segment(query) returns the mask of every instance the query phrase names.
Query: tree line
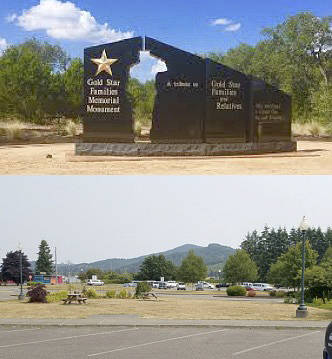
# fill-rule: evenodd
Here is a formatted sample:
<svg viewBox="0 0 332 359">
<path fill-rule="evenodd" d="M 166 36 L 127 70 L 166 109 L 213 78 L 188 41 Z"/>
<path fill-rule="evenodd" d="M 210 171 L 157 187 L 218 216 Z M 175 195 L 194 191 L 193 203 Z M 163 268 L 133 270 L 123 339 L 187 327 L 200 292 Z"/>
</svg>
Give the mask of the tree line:
<svg viewBox="0 0 332 359">
<path fill-rule="evenodd" d="M 185 258 L 181 262 L 180 266 L 176 266 L 172 261 L 166 259 L 164 255 L 151 255 L 146 257 L 140 266 L 138 273 L 125 273 L 121 274 L 110 271 L 103 271 L 99 269 L 89 269 L 78 276 L 83 281 L 90 279 L 92 275 L 96 275 L 106 283 L 123 283 L 130 282 L 133 280 L 145 281 L 149 280 L 158 281 L 163 277 L 165 281 L 172 280 L 177 280 L 189 283 L 194 283 L 207 277 L 207 267 L 202 257 L 195 255 L 194 251 L 190 250 Z"/>
<path fill-rule="evenodd" d="M 201 55 L 253 76 L 260 78 L 292 95 L 294 120 L 303 122 L 315 119 L 327 125 L 331 123 L 332 93 L 332 16 L 318 17 L 308 11 L 287 18 L 283 23 L 271 28 L 265 28 L 262 32 L 265 38 L 254 46 L 243 43 L 225 53 L 209 53 Z M 19 45 L 10 46 L 0 58 L 0 117 L 10 118 L 14 117 L 26 121 L 44 123 L 55 117 L 80 118 L 82 109 L 83 95 L 83 64 L 80 58 L 72 58 L 58 45 L 52 45 L 33 38 Z M 135 79 L 130 79 L 128 85 L 128 93 L 133 105 L 135 121 L 141 125 L 149 125 L 151 121 L 155 94 L 155 81 L 149 81 L 144 84 Z"/>
<path fill-rule="evenodd" d="M 310 12 L 303 12 L 294 16 L 290 16 L 282 23 L 270 28 L 263 28 L 262 33 L 265 38 L 254 46 L 242 43 L 223 54 L 214 52 L 206 54 L 211 59 L 224 64 L 244 73 L 261 79 L 279 88 L 292 96 L 294 120 L 304 122 L 312 120 L 316 120 L 327 125 L 331 124 L 332 94 L 332 16 L 318 17 Z"/>
<path fill-rule="evenodd" d="M 5 258 L 3 258 L 2 263 L 0 267 L 0 281 L 5 282 L 12 281 L 18 285 L 20 282 L 20 269 L 22 264 L 22 278 L 23 282 L 29 281 L 33 273 L 31 268 L 31 264 L 27 256 L 20 249 L 15 251 L 11 251 L 7 253 Z M 35 265 L 35 273 L 37 274 L 44 273 L 48 275 L 53 274 L 55 270 L 53 258 L 50 248 L 48 244 L 45 240 L 42 240 L 39 246 L 38 258 Z"/>
<path fill-rule="evenodd" d="M 258 280 L 263 282 L 267 281 L 269 272 L 271 267 L 278 259 L 282 255 L 286 253 L 289 249 L 302 241 L 303 232 L 299 229 L 292 228 L 289 232 L 284 228 L 277 228 L 279 229 L 265 227 L 261 233 L 255 231 L 247 234 L 245 239 L 241 244 L 241 249 L 244 249 L 257 266 L 258 272 Z M 328 248 L 332 246 L 332 229 L 329 228 L 324 232 L 319 228 L 310 228 L 303 234 L 311 247 L 317 254 L 317 263 L 319 264 L 321 261 Z"/>
</svg>

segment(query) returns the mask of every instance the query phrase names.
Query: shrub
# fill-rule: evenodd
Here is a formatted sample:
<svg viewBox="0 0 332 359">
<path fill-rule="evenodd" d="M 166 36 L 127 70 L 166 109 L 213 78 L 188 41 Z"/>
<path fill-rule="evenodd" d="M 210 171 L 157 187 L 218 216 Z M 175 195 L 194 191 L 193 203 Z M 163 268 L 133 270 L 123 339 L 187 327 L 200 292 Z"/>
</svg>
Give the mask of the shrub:
<svg viewBox="0 0 332 359">
<path fill-rule="evenodd" d="M 110 290 L 106 292 L 106 297 L 109 298 L 115 298 L 116 296 L 116 291 L 114 290 Z"/>
<path fill-rule="evenodd" d="M 278 291 L 276 291 L 276 296 L 281 298 L 284 297 L 285 297 L 286 293 L 284 291 L 280 290 Z"/>
<path fill-rule="evenodd" d="M 255 297 L 256 295 L 256 291 L 252 290 L 249 290 L 247 293 L 248 297 Z"/>
<path fill-rule="evenodd" d="M 134 123 L 134 132 L 135 136 L 139 137 L 141 134 L 142 126 L 141 124 L 137 119 Z"/>
<path fill-rule="evenodd" d="M 289 304 L 295 304 L 297 303 L 296 299 L 290 296 L 285 296 L 284 299 L 284 303 Z"/>
<path fill-rule="evenodd" d="M 99 297 L 98 296 L 96 290 L 93 288 L 84 288 L 82 292 L 82 294 L 86 297 L 91 299 Z"/>
<path fill-rule="evenodd" d="M 240 286 L 231 286 L 226 289 L 226 291 L 228 296 L 245 296 L 246 294 L 246 289 L 244 287 Z"/>
<path fill-rule="evenodd" d="M 269 292 L 269 296 L 274 297 L 277 295 L 277 291 L 275 290 L 273 290 Z"/>
<path fill-rule="evenodd" d="M 312 304 L 315 306 L 322 306 L 320 305 L 324 304 L 324 302 L 322 298 L 314 298 Z"/>
<path fill-rule="evenodd" d="M 74 121 L 70 120 L 66 123 L 65 129 L 65 133 L 70 136 L 76 136 L 78 132 L 78 126 Z"/>
<path fill-rule="evenodd" d="M 143 295 L 142 294 L 146 292 L 150 292 L 152 288 L 151 287 L 147 282 L 138 282 L 137 285 L 135 293 L 135 297 L 139 297 Z"/>
<path fill-rule="evenodd" d="M 68 296 L 68 292 L 66 291 L 58 291 L 60 292 L 51 293 L 47 294 L 46 299 L 48 303 L 52 303 L 61 301 L 62 299 L 66 299 Z"/>
<path fill-rule="evenodd" d="M 14 121 L 6 122 L 1 122 L 0 125 L 1 129 L 0 134 L 4 136 L 6 136 L 7 140 L 20 139 L 22 138 L 23 131 L 25 127 L 24 123 L 21 122 L 16 120 L 12 120 Z"/>
<path fill-rule="evenodd" d="M 46 287 L 45 285 L 41 283 L 37 283 L 36 285 L 33 285 L 29 287 L 28 288 L 27 296 L 30 298 L 29 301 L 30 302 L 35 302 L 44 303 L 48 302 L 46 300 L 47 292 L 45 288 Z"/>
<path fill-rule="evenodd" d="M 117 298 L 122 299 L 126 299 L 127 297 L 127 291 L 124 289 L 123 289 L 117 294 Z"/>
</svg>

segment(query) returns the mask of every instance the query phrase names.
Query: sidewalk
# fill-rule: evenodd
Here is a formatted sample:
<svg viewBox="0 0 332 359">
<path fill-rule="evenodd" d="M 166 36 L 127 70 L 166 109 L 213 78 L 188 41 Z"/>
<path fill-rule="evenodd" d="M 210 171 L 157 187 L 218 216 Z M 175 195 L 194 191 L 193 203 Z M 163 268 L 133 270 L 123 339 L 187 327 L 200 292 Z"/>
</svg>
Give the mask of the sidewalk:
<svg viewBox="0 0 332 359">
<path fill-rule="evenodd" d="M 78 326 L 116 326 L 151 327 L 205 327 L 240 328 L 259 328 L 300 329 L 325 329 L 329 323 L 329 321 L 308 321 L 304 320 L 282 321 L 250 320 L 187 320 L 149 319 L 143 318 L 133 315 L 100 315 L 82 319 L 0 319 L 0 325 L 31 326 L 63 326 L 67 327 Z"/>
</svg>

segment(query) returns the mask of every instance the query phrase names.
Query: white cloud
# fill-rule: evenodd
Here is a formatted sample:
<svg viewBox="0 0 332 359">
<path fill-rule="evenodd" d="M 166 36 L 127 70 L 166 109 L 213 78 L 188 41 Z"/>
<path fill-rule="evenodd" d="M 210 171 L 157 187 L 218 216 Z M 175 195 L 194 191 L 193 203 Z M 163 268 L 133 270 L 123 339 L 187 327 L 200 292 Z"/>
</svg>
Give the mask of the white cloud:
<svg viewBox="0 0 332 359">
<path fill-rule="evenodd" d="M 167 71 L 167 67 L 165 62 L 159 59 L 154 65 L 152 65 L 151 69 L 151 73 L 152 75 L 156 75 L 159 72 L 163 72 Z"/>
<path fill-rule="evenodd" d="M 7 43 L 6 39 L 0 37 L 0 54 L 8 47 L 8 43 Z"/>
<path fill-rule="evenodd" d="M 17 15 L 15 14 L 10 14 L 12 15 L 8 15 L 6 18 L 6 21 L 10 23 L 13 22 L 14 22 L 14 21 L 17 17 Z"/>
<path fill-rule="evenodd" d="M 90 12 L 82 10 L 70 1 L 64 2 L 57 0 L 40 0 L 39 4 L 23 11 L 21 15 L 13 14 L 7 17 L 7 21 L 13 22 L 27 31 L 45 30 L 47 35 L 56 39 L 79 40 L 84 40 L 92 43 L 113 42 L 132 37 L 134 33 L 130 31 L 126 32 L 118 31 L 111 29 L 107 23 L 103 24 L 99 24 Z"/>
<path fill-rule="evenodd" d="M 228 19 L 224 18 L 221 18 L 217 19 L 211 22 L 211 25 L 215 25 L 213 26 L 220 25 L 227 25 L 232 23 L 232 21 Z"/>
<path fill-rule="evenodd" d="M 240 29 L 241 25 L 241 23 L 235 23 L 237 24 L 232 24 L 227 26 L 225 29 L 225 31 L 238 31 Z"/>
</svg>

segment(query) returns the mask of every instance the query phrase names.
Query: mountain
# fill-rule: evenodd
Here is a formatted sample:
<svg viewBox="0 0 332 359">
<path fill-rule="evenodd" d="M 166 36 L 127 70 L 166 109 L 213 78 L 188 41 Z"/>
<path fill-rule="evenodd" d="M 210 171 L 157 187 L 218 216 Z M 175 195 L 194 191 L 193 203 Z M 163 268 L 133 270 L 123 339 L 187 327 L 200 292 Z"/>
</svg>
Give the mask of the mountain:
<svg viewBox="0 0 332 359">
<path fill-rule="evenodd" d="M 71 274 L 78 273 L 82 271 L 85 271 L 90 268 L 98 268 L 102 270 L 113 270 L 121 273 L 126 272 L 138 272 L 140 266 L 146 257 L 153 254 L 156 255 L 164 255 L 166 259 L 172 261 L 176 266 L 180 265 L 182 260 L 187 254 L 189 250 L 193 250 L 195 254 L 202 257 L 210 269 L 214 272 L 223 266 L 229 255 L 234 253 L 235 249 L 215 243 L 211 243 L 206 247 L 190 244 L 186 244 L 167 251 L 151 254 L 129 259 L 115 258 L 107 259 L 90 263 L 68 264 L 58 264 L 58 273 L 67 274 L 70 272 Z"/>
</svg>

